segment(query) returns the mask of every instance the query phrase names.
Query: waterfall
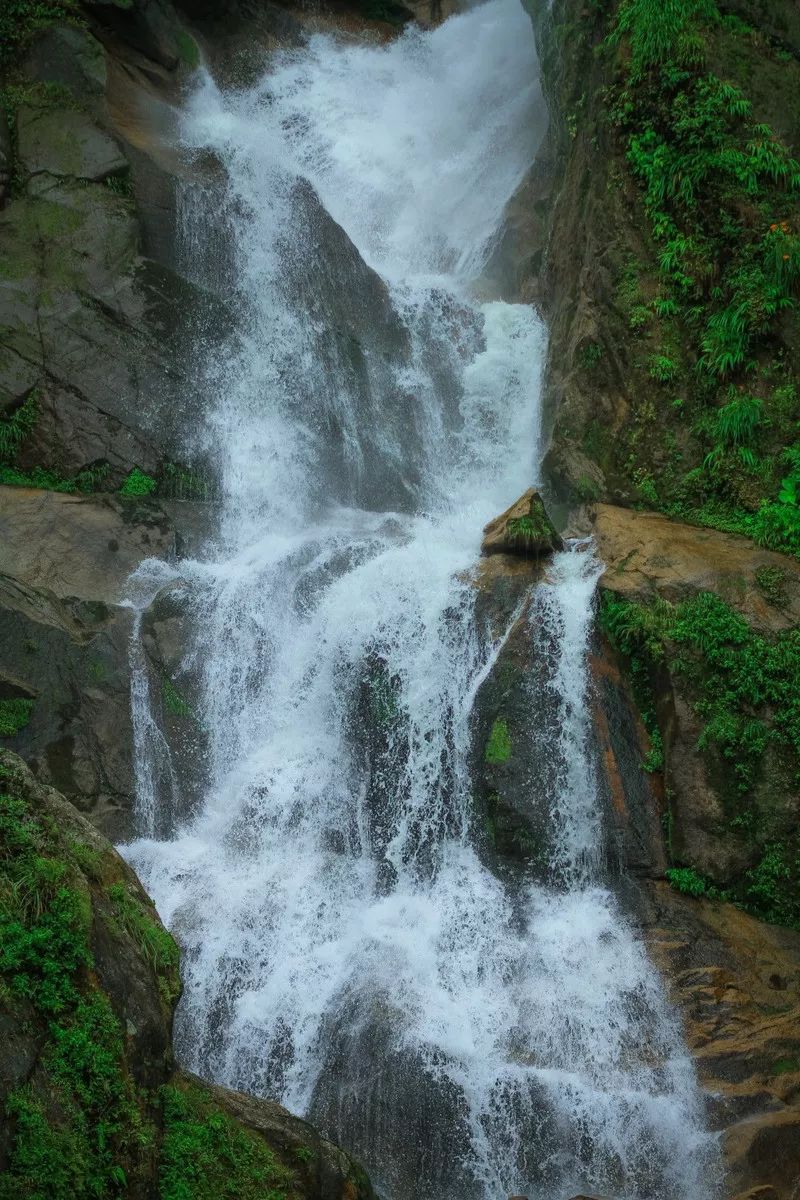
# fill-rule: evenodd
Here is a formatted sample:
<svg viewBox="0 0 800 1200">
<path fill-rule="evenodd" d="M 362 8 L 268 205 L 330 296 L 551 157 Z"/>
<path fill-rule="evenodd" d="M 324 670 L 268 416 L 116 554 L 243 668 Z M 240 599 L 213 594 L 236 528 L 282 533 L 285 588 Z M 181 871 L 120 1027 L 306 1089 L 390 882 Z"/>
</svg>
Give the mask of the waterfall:
<svg viewBox="0 0 800 1200">
<path fill-rule="evenodd" d="M 501 1200 L 512 1193 L 557 1200 L 589 1187 L 634 1200 L 710 1200 L 709 1144 L 692 1067 L 656 974 L 598 870 L 601 819 L 590 756 L 586 658 L 597 564 L 586 545 L 559 553 L 530 605 L 530 638 L 556 647 L 548 686 L 559 715 L 552 817 L 556 847 L 549 884 L 514 883 L 491 872 L 478 852 L 469 765 L 472 702 L 499 649 L 476 616 L 473 574 L 483 525 L 531 484 L 539 464 L 539 385 L 547 338 L 537 313 L 488 292 L 480 278 L 502 228 L 504 207 L 533 161 L 546 121 L 530 24 L 517 0 L 488 0 L 431 31 L 412 29 L 385 46 L 315 35 L 301 49 L 276 53 L 257 83 L 222 91 L 205 72 L 184 110 L 183 147 L 208 177 L 182 197 L 187 270 L 228 304 L 233 326 L 222 347 L 198 340 L 209 399 L 194 445 L 213 463 L 220 482 L 219 531 L 203 557 L 177 564 L 196 640 L 187 653 L 201 679 L 198 711 L 210 743 L 208 788 L 189 823 L 169 823 L 172 785 L 156 787 L 162 760 L 138 767 L 147 790 L 141 838 L 125 849 L 183 948 L 185 991 L 177 1017 L 177 1050 L 187 1066 L 222 1083 L 272 1096 L 313 1120 L 361 1157 L 386 1200 Z M 139 657 L 134 662 L 140 757 L 154 748 Z M 162 578 L 150 563 L 139 577 Z"/>
</svg>

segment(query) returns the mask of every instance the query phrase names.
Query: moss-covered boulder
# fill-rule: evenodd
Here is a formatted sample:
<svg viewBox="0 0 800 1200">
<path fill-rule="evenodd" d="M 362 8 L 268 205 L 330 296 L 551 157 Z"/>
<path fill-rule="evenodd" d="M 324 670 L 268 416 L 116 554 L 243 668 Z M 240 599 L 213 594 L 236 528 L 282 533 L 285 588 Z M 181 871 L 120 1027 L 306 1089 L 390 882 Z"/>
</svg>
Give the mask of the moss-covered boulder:
<svg viewBox="0 0 800 1200">
<path fill-rule="evenodd" d="M 483 555 L 510 554 L 534 557 L 540 557 L 562 548 L 563 543 L 547 513 L 542 496 L 534 488 L 530 488 L 508 509 L 485 527 L 481 551 Z"/>
<path fill-rule="evenodd" d="M 368 1179 L 355 1163 L 307 1124 L 272 1102 L 241 1096 L 175 1070 L 171 1041 L 173 1011 L 180 993 L 179 952 L 133 872 L 103 837 L 54 790 L 40 785 L 18 756 L 0 750 L 0 1162 L 1 1200 L 120 1200 L 362 1200 L 374 1200 Z"/>
</svg>

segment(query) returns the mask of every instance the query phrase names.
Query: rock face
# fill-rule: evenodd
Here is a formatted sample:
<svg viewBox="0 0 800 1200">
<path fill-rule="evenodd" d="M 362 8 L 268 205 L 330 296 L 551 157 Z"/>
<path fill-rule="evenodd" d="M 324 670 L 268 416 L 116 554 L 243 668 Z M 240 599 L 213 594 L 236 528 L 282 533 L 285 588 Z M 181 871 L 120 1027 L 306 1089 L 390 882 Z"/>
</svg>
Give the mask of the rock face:
<svg viewBox="0 0 800 1200">
<path fill-rule="evenodd" d="M 189 415 L 184 398 L 193 396 L 185 338 L 211 312 L 224 325 L 222 306 L 176 275 L 172 255 L 176 161 L 165 162 L 158 135 L 170 121 L 170 102 L 187 70 L 182 54 L 195 44 L 170 5 L 140 0 L 124 7 L 88 6 L 85 27 L 54 24 L 30 37 L 11 64 L 14 86 L 8 90 L 9 136 L 0 131 L 0 156 L 14 184 L 0 217 L 0 483 L 0 517 L 0 739 L 26 756 L 42 781 L 55 785 L 113 838 L 131 836 L 133 779 L 129 652 L 133 612 L 122 604 L 127 576 L 146 557 L 168 560 L 191 540 L 202 505 L 141 497 L 110 495 L 132 476 L 142 494 L 177 478 L 184 481 L 166 494 L 192 494 L 186 471 L 170 474 Z M 175 742 L 192 742 L 191 761 L 203 761 L 188 704 L 174 678 L 179 660 L 173 631 L 169 667 L 159 655 L 167 643 L 156 615 L 150 621 L 145 655 L 155 701 L 166 723 L 181 727 Z M 157 207 L 160 233 L 152 238 L 146 217 Z"/>
<path fill-rule="evenodd" d="M 29 719 L 14 733 L 5 732 L 5 744 L 21 752 L 34 767 L 40 779 L 57 787 L 110 836 L 121 841 L 132 835 L 133 773 L 129 658 L 133 611 L 123 604 L 127 578 L 144 557 L 171 558 L 181 537 L 180 530 L 201 506 L 103 496 L 89 497 L 7 487 L 0 489 L 0 535 L 4 548 L 0 589 L 0 699 L 33 701 Z M 181 656 L 167 634 L 171 615 L 154 612 L 149 618 L 146 650 L 156 711 L 163 707 L 162 719 L 173 723 L 176 745 L 187 739 L 192 743 L 191 762 L 200 762 L 199 733 L 186 704 L 173 701 L 187 687 L 177 676 Z"/>
<path fill-rule="evenodd" d="M 694 1055 L 701 1081 L 711 1094 L 711 1110 L 714 1127 L 724 1130 L 722 1145 L 728 1166 L 727 1196 L 753 1195 L 793 1200 L 800 1173 L 800 934 L 759 922 L 729 905 L 679 896 L 664 883 L 654 883 L 639 898 L 649 950 L 670 984 L 671 994 L 682 1015 L 688 1043 Z"/>
<path fill-rule="evenodd" d="M 208 1200 L 226 1194 L 310 1200 L 375 1200 L 364 1172 L 339 1149 L 277 1104 L 240 1095 L 175 1070 L 171 1045 L 172 1015 L 180 990 L 177 949 L 132 871 L 99 833 L 56 792 L 38 784 L 19 758 L 0 750 L 0 893 L 3 897 L 0 948 L 0 1111 L 0 1194 L 48 1196 L 48 1200 L 80 1200 L 91 1195 L 122 1194 L 136 1200 L 158 1194 Z"/>
</svg>

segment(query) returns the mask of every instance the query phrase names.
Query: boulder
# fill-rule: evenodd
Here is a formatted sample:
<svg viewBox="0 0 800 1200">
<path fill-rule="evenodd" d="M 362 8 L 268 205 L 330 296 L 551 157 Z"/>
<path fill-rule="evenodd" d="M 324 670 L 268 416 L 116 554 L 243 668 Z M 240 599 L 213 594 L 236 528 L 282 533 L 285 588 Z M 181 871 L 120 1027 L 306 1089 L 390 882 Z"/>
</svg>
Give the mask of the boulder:
<svg viewBox="0 0 800 1200">
<path fill-rule="evenodd" d="M 481 551 L 482 555 L 509 554 L 531 557 L 544 556 L 563 548 L 563 543 L 548 515 L 540 493 L 533 488 L 529 488 L 512 506 L 485 527 Z"/>
<path fill-rule="evenodd" d="M 0 487 L 0 536 L 4 549 L 2 571 L 32 588 L 40 588 L 61 599 L 75 598 L 96 604 L 117 605 L 124 597 L 126 579 L 145 557 L 168 558 L 175 548 L 175 529 L 168 515 L 156 502 L 144 503 L 114 496 L 86 496 L 28 488 Z"/>
<path fill-rule="evenodd" d="M 27 77 L 37 83 L 59 84 L 67 88 L 81 105 L 102 108 L 104 104 L 108 73 L 105 53 L 100 42 L 85 29 L 64 25 L 54 25 L 42 31 L 32 44 L 24 61 L 24 71 Z"/>
<path fill-rule="evenodd" d="M 128 163 L 114 139 L 100 129 L 87 114 L 71 108 L 43 109 L 21 107 L 17 113 L 17 153 L 23 169 L 31 175 L 46 174 L 101 182 L 111 176 L 124 174 L 128 169 Z"/>
</svg>

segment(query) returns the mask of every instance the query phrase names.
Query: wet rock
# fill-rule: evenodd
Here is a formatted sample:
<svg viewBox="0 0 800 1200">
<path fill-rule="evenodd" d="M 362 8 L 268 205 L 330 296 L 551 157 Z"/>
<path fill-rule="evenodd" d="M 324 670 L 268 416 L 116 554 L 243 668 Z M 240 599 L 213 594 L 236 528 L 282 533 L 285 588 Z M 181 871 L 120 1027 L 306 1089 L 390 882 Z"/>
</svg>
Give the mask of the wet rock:
<svg viewBox="0 0 800 1200">
<path fill-rule="evenodd" d="M 63 1193 L 63 1179 L 81 1195 L 96 1180 L 93 1142 L 83 1134 L 83 1125 L 111 1112 L 102 1153 L 107 1176 L 106 1155 L 125 1181 L 124 1194 L 132 1199 L 155 1195 L 163 1182 L 164 1162 L 175 1166 L 171 1133 L 182 1139 L 181 1122 L 192 1132 L 188 1142 L 182 1140 L 179 1169 L 195 1180 L 199 1158 L 204 1179 L 262 1181 L 252 1163 L 279 1166 L 298 1200 L 376 1200 L 368 1179 L 358 1164 L 309 1125 L 278 1105 L 207 1084 L 174 1067 L 171 1020 L 180 994 L 179 953 L 133 871 L 107 842 L 60 794 L 40 784 L 17 756 L 0 749 L 0 770 L 6 802 L 0 875 L 18 940 L 36 920 L 36 905 L 46 898 L 47 876 L 16 877 L 29 838 L 50 869 L 58 868 L 59 913 L 70 912 L 68 898 L 73 896 L 78 916 L 58 938 L 40 921 L 38 954 L 19 954 L 3 976 L 0 994 L 0 1168 L 6 1192 L 12 1181 L 24 1195 L 33 1187 L 40 1195 Z M 25 1156 L 27 1128 L 19 1118 L 20 1109 L 34 1119 L 38 1145 L 64 1147 L 64 1155 L 37 1156 L 34 1177 Z M 70 985 L 63 1005 L 37 1004 L 42 982 L 35 977 L 42 952 L 51 986 Z M 52 1066 L 73 1036 L 77 1055 L 94 1055 L 89 1069 Z M 210 1137 L 193 1159 L 192 1141 L 199 1124 L 222 1130 L 221 1150 Z M 228 1148 L 226 1137 L 246 1147 L 249 1164 L 242 1169 Z M 141 1149 L 141 1129 L 148 1130 L 146 1150 Z"/>
<path fill-rule="evenodd" d="M 85 113 L 71 109 L 43 110 L 21 107 L 17 114 L 17 150 L 23 169 L 32 175 L 45 174 L 97 181 L 102 181 L 113 175 L 122 175 L 128 170 L 128 163 L 114 140 L 100 129 Z"/>
<path fill-rule="evenodd" d="M 105 53 L 101 44 L 88 30 L 65 25 L 55 25 L 42 31 L 33 43 L 24 61 L 23 70 L 28 79 L 38 83 L 58 84 L 68 89 L 79 103 L 94 112 L 104 112 L 108 72 Z"/>
<path fill-rule="evenodd" d="M 596 745 L 597 779 L 610 831 L 611 847 L 615 862 L 633 875 L 661 877 L 667 865 L 661 820 L 666 809 L 662 777 L 644 770 L 643 765 L 649 746 L 649 739 L 615 652 L 604 637 L 596 633 L 589 661 L 591 682 L 590 699 Z"/>
<path fill-rule="evenodd" d="M 765 1178 L 769 1180 L 769 1189 L 781 1200 L 793 1200 L 800 1175 L 800 1107 L 790 1110 L 749 1119 L 739 1123 L 726 1131 L 723 1142 L 725 1155 L 729 1162 L 729 1185 L 738 1188 L 754 1183 L 761 1184 Z M 755 1191 L 755 1196 L 764 1196 L 763 1187 Z"/>
<path fill-rule="evenodd" d="M 3 572 L 33 588 L 41 588 L 62 599 L 75 598 L 99 605 L 116 605 L 123 597 L 125 580 L 144 557 L 168 558 L 174 546 L 175 531 L 169 518 L 159 505 L 109 496 L 83 496 L 28 488 L 0 487 L 0 537 L 4 545 Z"/>
<path fill-rule="evenodd" d="M 179 1086 L 185 1081 L 195 1086 L 200 1085 L 219 1106 L 239 1123 L 263 1138 L 278 1155 L 287 1159 L 301 1178 L 301 1194 L 319 1200 L 375 1200 L 375 1194 L 366 1175 L 349 1156 L 336 1145 L 321 1135 L 311 1124 L 293 1115 L 276 1102 L 247 1095 L 201 1081 L 187 1072 L 176 1073 L 175 1083 Z"/>
<path fill-rule="evenodd" d="M 498 553 L 534 557 L 544 556 L 564 546 L 548 515 L 542 498 L 538 491 L 530 487 L 511 507 L 485 527 L 481 551 L 484 556 Z"/>
<path fill-rule="evenodd" d="M 703 1084 L 710 1094 L 710 1118 L 714 1127 L 724 1130 L 723 1149 L 729 1172 L 729 1195 L 763 1187 L 752 1196 L 782 1200 L 792 1200 L 800 1168 L 800 933 L 764 924 L 726 903 L 690 899 L 677 893 L 664 883 L 652 883 L 638 893 L 638 908 L 650 954 L 666 979 L 671 998 L 683 1017 L 685 1035 Z"/>
<path fill-rule="evenodd" d="M 156 911 L 133 872 L 103 837 L 56 791 L 38 782 L 19 757 L 0 749 L 3 791 L 24 803 L 29 820 L 52 830 L 50 854 L 69 864 L 67 876 L 70 886 L 84 894 L 90 915 L 89 937 L 93 961 L 93 977 L 96 987 L 108 1000 L 115 1016 L 127 1033 L 123 1072 L 130 1072 L 140 1085 L 155 1089 L 166 1081 L 172 1066 L 171 1037 L 172 1009 L 180 990 L 176 949 L 171 962 L 155 963 L 131 926 L 120 921 L 110 889 L 119 887 L 156 930 L 162 930 Z M 0 1092 L 2 1104 L 12 1087 L 32 1077 L 35 1060 L 34 1047 L 45 1044 L 48 1034 L 34 1008 L 18 1014 L 7 1002 L 5 992 L 0 1003 L 0 1020 L 7 1028 L 0 1049 L 0 1079 L 8 1090 Z"/>
<path fill-rule="evenodd" d="M 5 549 L 0 580 L 0 696 L 34 698 L 32 718 L 8 743 L 32 762 L 40 779 L 53 783 L 113 839 L 122 840 L 132 835 L 133 743 L 130 709 L 129 652 L 133 613 L 122 605 L 128 576 L 145 557 L 170 558 L 175 545 L 182 516 L 199 506 L 188 504 L 161 505 L 112 497 L 87 497 L 19 488 L 0 488 L 0 538 Z M 179 655 L 174 636 L 169 646 L 165 637 L 148 643 L 156 714 L 162 711 Z M 164 721 L 180 727 L 180 744 L 194 731 L 194 723 L 183 718 L 183 705 L 176 700 L 174 715 L 167 706 Z M 194 746 L 188 757 L 197 770 L 202 757 Z"/>
</svg>

